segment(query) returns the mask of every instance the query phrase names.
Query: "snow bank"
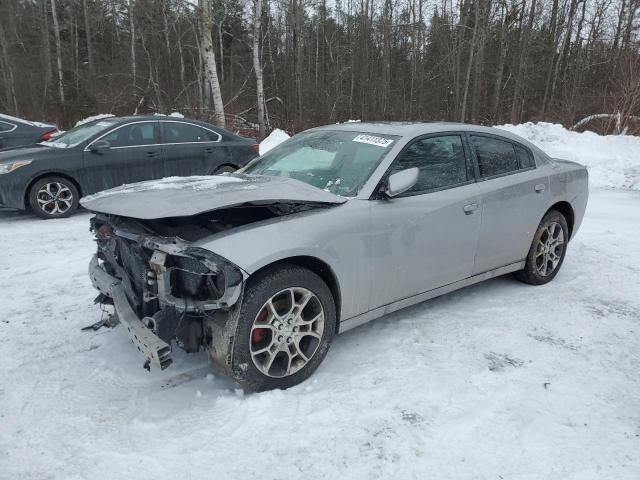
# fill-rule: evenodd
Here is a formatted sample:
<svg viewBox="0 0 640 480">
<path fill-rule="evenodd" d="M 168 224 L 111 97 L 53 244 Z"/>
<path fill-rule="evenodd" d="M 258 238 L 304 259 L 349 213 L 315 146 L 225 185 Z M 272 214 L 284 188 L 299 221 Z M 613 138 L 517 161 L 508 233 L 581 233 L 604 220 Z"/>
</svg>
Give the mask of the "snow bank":
<svg viewBox="0 0 640 480">
<path fill-rule="evenodd" d="M 278 129 L 274 129 L 270 135 L 264 140 L 260 144 L 260 152 L 261 156 L 281 143 L 290 138 L 288 134 L 282 130 Z"/>
<path fill-rule="evenodd" d="M 77 122 L 73 127 L 77 127 L 90 122 L 97 120 L 114 117 L 116 115 L 108 113 L 110 114 L 100 114 L 93 116 L 88 117 Z"/>
<path fill-rule="evenodd" d="M 160 113 L 154 113 L 154 116 L 165 116 L 177 118 L 185 118 L 184 115 L 178 112 L 173 112 L 169 114 L 168 115 Z"/>
<path fill-rule="evenodd" d="M 552 157 L 575 161 L 587 166 L 589 170 L 590 184 L 593 187 L 640 190 L 640 137 L 631 136 L 611 135 L 602 136 L 588 131 L 581 133 L 570 131 L 561 125 L 542 122 L 535 124 L 530 122 L 525 124 L 515 125 L 503 125 L 497 127 L 521 136 L 539 147 Z"/>
</svg>

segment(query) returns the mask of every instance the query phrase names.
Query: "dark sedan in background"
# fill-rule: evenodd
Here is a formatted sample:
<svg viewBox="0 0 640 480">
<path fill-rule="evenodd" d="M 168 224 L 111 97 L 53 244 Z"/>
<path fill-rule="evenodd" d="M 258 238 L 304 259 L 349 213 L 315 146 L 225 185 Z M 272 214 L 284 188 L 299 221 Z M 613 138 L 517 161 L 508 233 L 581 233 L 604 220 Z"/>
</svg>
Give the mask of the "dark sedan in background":
<svg viewBox="0 0 640 480">
<path fill-rule="evenodd" d="M 2 114 L 0 114 L 0 149 L 28 145 L 52 139 L 58 131 L 57 125 L 31 121 Z"/>
<path fill-rule="evenodd" d="M 68 216 L 78 207 L 80 197 L 123 184 L 174 176 L 210 175 L 234 171 L 258 156 L 258 145 L 253 141 L 233 134 L 223 129 L 200 121 L 158 116 L 131 116 L 102 119 L 87 123 L 66 132 L 50 141 L 23 148 L 0 151 L 0 207 L 19 209 L 31 208 L 41 218 L 56 218 Z"/>
</svg>

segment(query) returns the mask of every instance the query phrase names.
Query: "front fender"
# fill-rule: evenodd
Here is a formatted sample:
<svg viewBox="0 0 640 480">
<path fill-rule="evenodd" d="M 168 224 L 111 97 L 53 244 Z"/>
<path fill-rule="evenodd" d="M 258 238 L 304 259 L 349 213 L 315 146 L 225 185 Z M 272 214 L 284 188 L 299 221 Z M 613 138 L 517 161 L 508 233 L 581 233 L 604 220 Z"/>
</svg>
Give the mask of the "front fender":
<svg viewBox="0 0 640 480">
<path fill-rule="evenodd" d="M 206 249 L 226 259 L 239 267 L 250 275 L 268 265 L 294 257 L 311 257 L 324 263 L 332 270 L 342 291 L 342 309 L 340 318 L 348 318 L 368 310 L 370 285 L 369 265 L 375 252 L 370 246 L 369 238 L 371 230 L 368 201 L 354 200 L 337 207 L 323 208 L 309 212 L 276 218 L 268 222 L 249 225 L 230 230 L 195 243 L 194 246 Z"/>
</svg>

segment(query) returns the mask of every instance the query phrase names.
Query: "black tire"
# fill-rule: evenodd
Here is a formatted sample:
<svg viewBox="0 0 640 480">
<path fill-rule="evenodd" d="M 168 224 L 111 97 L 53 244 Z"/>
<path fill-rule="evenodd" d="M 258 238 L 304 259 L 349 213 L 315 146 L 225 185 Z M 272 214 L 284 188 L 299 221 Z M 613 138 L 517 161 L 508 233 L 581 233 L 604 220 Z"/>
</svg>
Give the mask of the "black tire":
<svg viewBox="0 0 640 480">
<path fill-rule="evenodd" d="M 65 218 L 69 216 L 78 208 L 80 195 L 76 186 L 73 181 L 63 177 L 53 176 L 38 179 L 31 187 L 29 191 L 29 204 L 33 212 L 38 216 L 44 219 L 61 218 Z M 48 184 L 50 187 L 49 191 L 54 195 L 45 192 Z M 42 203 L 47 200 L 52 200 L 48 203 Z"/>
<path fill-rule="evenodd" d="M 525 268 L 522 270 L 514 273 L 515 278 L 525 283 L 533 285 L 542 285 L 547 283 L 554 279 L 561 267 L 565 256 L 569 239 L 568 228 L 565 217 L 559 212 L 555 210 L 550 210 L 545 214 L 538 227 L 534 236 L 526 261 Z M 547 261 L 540 246 L 549 235 L 548 231 L 553 225 L 557 225 L 561 228 L 563 241 L 561 251 L 555 246 L 553 250 L 555 256 L 560 258 L 554 266 L 552 260 Z M 544 269 L 547 273 L 544 275 L 540 272 L 544 263 Z"/>
<path fill-rule="evenodd" d="M 251 391 L 260 391 L 276 389 L 286 389 L 302 382 L 314 372 L 324 358 L 334 337 L 336 322 L 336 312 L 334 300 L 330 290 L 323 280 L 316 274 L 304 268 L 292 265 L 281 265 L 259 273 L 248 281 L 241 306 L 232 349 L 231 362 L 231 369 L 234 379 L 245 389 Z M 307 363 L 296 372 L 286 376 L 275 377 L 266 375 L 258 369 L 251 354 L 252 330 L 254 322 L 263 309 L 266 302 L 280 292 L 290 288 L 303 288 L 313 293 L 321 305 L 324 313 L 324 325 L 321 337 Z"/>
<path fill-rule="evenodd" d="M 213 174 L 217 175 L 225 173 L 232 173 L 238 170 L 234 167 L 230 165 L 223 165 L 215 170 Z"/>
</svg>

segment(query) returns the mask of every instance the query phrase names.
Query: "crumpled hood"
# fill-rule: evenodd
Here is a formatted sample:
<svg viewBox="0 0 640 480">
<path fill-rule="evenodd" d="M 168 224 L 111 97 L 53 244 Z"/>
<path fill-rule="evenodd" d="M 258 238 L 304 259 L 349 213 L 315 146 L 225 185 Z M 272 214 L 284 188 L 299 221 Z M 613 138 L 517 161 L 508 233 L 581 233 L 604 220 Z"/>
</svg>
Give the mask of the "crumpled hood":
<svg viewBox="0 0 640 480">
<path fill-rule="evenodd" d="M 158 180 L 129 184 L 97 193 L 80 199 L 81 206 L 92 211 L 141 219 L 155 219 L 173 217 L 189 216 L 214 210 L 246 204 L 309 203 L 339 204 L 347 201 L 347 199 L 290 178 L 240 174 L 182 177 L 169 177 Z"/>
</svg>

